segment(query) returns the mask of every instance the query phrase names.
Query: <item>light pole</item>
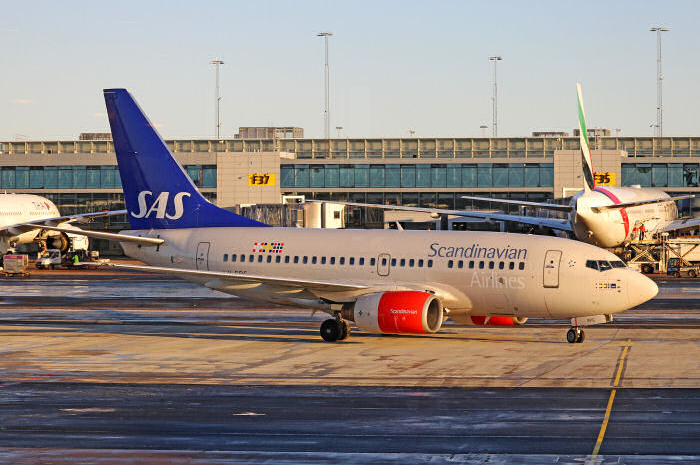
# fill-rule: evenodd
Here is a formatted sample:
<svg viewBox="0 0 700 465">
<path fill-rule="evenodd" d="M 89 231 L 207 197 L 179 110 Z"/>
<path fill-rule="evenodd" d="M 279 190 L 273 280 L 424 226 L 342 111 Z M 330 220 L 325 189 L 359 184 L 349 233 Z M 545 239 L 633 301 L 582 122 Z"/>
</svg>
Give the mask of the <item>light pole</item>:
<svg viewBox="0 0 700 465">
<path fill-rule="evenodd" d="M 324 131 L 325 137 L 327 140 L 330 136 L 330 126 L 329 103 L 330 98 L 329 85 L 329 69 L 328 38 L 334 34 L 331 32 L 322 32 L 317 34 L 317 37 L 323 37 L 325 42 L 325 61 L 324 86 L 325 90 L 324 94 L 325 98 L 324 107 Z"/>
<path fill-rule="evenodd" d="M 663 117 L 662 94 L 662 83 L 663 79 L 662 68 L 662 53 L 661 48 L 662 32 L 666 32 L 670 29 L 662 27 L 652 27 L 649 31 L 657 33 L 657 116 L 655 136 L 663 137 Z"/>
<path fill-rule="evenodd" d="M 497 106 L 497 62 L 502 60 L 502 56 L 491 56 L 487 58 L 491 61 L 493 61 L 494 65 L 494 78 L 493 89 L 492 106 L 493 104 L 492 113 L 493 117 L 492 124 L 492 136 L 497 138 L 498 134 L 498 129 Z"/>
<path fill-rule="evenodd" d="M 220 140 L 220 133 L 221 125 L 220 116 L 221 118 L 220 109 L 220 104 L 221 100 L 220 93 L 220 78 L 219 80 L 220 72 L 220 65 L 224 65 L 224 61 L 219 59 L 220 58 L 216 58 L 209 63 L 214 64 L 216 68 L 216 84 L 215 88 L 216 108 L 216 138 Z"/>
</svg>

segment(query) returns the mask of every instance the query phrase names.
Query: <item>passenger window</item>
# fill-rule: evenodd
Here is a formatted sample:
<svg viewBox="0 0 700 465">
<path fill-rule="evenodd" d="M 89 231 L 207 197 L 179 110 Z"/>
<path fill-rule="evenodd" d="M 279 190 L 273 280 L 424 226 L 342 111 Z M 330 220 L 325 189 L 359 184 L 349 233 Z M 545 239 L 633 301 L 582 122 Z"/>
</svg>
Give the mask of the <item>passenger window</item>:
<svg viewBox="0 0 700 465">
<path fill-rule="evenodd" d="M 299 256 L 294 256 L 294 262 L 296 265 L 299 261 Z"/>
<path fill-rule="evenodd" d="M 327 257 L 323 256 L 321 257 L 321 261 L 320 261 L 322 265 L 325 265 L 326 263 L 326 258 Z"/>
<path fill-rule="evenodd" d="M 387 260 L 386 258 L 382 258 L 382 266 L 386 266 L 387 264 Z"/>
<path fill-rule="evenodd" d="M 304 263 L 302 264 L 307 264 L 308 262 L 308 258 L 307 256 L 303 256 L 302 262 Z"/>
<path fill-rule="evenodd" d="M 285 262 L 287 265 L 290 261 L 290 256 L 285 256 Z"/>
<path fill-rule="evenodd" d="M 432 267 L 433 265 L 433 261 L 432 259 L 428 259 L 427 264 L 428 267 Z"/>
<path fill-rule="evenodd" d="M 317 258 L 318 257 L 314 256 L 312 258 L 312 264 L 316 264 L 317 262 Z"/>
<path fill-rule="evenodd" d="M 262 263 L 263 259 L 263 255 L 258 255 L 258 262 L 261 263 Z"/>
<path fill-rule="evenodd" d="M 475 264 L 475 263 L 473 260 L 469 262 L 469 269 L 473 269 Z"/>
<path fill-rule="evenodd" d="M 515 268 L 515 262 L 510 262 L 509 265 L 509 270 L 514 270 Z"/>
<path fill-rule="evenodd" d="M 502 270 L 504 269 L 505 265 L 505 263 L 501 261 L 500 263 L 499 261 L 499 269 Z"/>
<path fill-rule="evenodd" d="M 525 268 L 525 264 L 524 262 L 520 262 L 519 265 L 519 270 L 524 270 Z"/>
<path fill-rule="evenodd" d="M 409 267 L 414 267 L 415 263 L 415 260 L 413 259 L 409 259 Z"/>
<path fill-rule="evenodd" d="M 590 268 L 597 271 L 598 270 L 598 266 L 596 261 L 594 260 L 587 260 L 586 263 L 586 267 Z"/>
<path fill-rule="evenodd" d="M 376 259 L 375 258 L 371 258 L 370 261 L 370 266 L 375 266 L 376 262 Z"/>
<path fill-rule="evenodd" d="M 403 258 L 400 261 L 400 266 L 403 267 L 405 266 L 406 260 L 407 259 Z"/>
<path fill-rule="evenodd" d="M 349 265 L 354 265 L 355 258 L 354 257 L 350 257 L 349 260 Z"/>
<path fill-rule="evenodd" d="M 271 263 L 272 261 L 272 257 L 273 256 L 269 255 L 267 257 L 267 263 Z"/>
<path fill-rule="evenodd" d="M 423 267 L 424 261 L 423 259 L 419 259 L 418 262 L 418 267 Z"/>
<path fill-rule="evenodd" d="M 223 260 L 224 262 L 228 262 L 228 254 L 224 254 L 223 256 Z"/>
<path fill-rule="evenodd" d="M 250 254 L 248 258 L 249 263 L 250 262 L 254 262 L 254 255 Z"/>
<path fill-rule="evenodd" d="M 453 260 L 448 260 L 448 268 L 453 268 Z"/>
<path fill-rule="evenodd" d="M 458 263 L 458 268 L 462 269 L 464 266 L 464 264 L 463 260 L 459 260 Z"/>
<path fill-rule="evenodd" d="M 241 254 L 240 259 L 241 262 L 245 262 L 245 255 Z"/>
<path fill-rule="evenodd" d="M 396 258 L 392 258 L 391 261 L 391 266 L 394 267 L 396 266 Z"/>
<path fill-rule="evenodd" d="M 362 266 L 363 266 L 365 261 L 364 257 L 360 257 L 359 261 L 359 265 Z"/>
<path fill-rule="evenodd" d="M 231 256 L 231 260 L 232 262 L 236 262 L 237 258 L 237 255 L 233 254 Z"/>
<path fill-rule="evenodd" d="M 606 271 L 612 268 L 609 262 L 604 260 L 599 260 L 598 263 L 599 269 L 602 273 L 602 271 Z"/>
<path fill-rule="evenodd" d="M 492 261 L 490 261 L 489 264 L 489 269 L 494 269 L 494 267 L 495 263 Z"/>
<path fill-rule="evenodd" d="M 280 263 L 281 261 L 281 259 L 282 257 L 278 255 L 276 257 L 276 263 Z"/>
<path fill-rule="evenodd" d="M 339 262 L 340 265 L 344 265 L 345 263 L 345 257 L 340 257 Z"/>
<path fill-rule="evenodd" d="M 484 261 L 480 261 L 479 264 L 479 269 L 484 269 Z"/>
<path fill-rule="evenodd" d="M 335 259 L 337 258 L 333 257 L 330 257 L 330 264 L 333 265 L 334 265 L 336 260 Z"/>
</svg>

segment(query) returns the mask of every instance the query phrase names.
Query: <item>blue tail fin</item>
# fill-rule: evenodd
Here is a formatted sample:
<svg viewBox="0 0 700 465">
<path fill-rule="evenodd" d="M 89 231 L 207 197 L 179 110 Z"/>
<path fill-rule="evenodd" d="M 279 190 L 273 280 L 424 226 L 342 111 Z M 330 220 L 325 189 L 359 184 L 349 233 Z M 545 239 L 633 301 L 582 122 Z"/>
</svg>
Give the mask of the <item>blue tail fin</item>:
<svg viewBox="0 0 700 465">
<path fill-rule="evenodd" d="M 204 198 L 172 155 L 164 142 L 128 91 L 124 89 L 105 89 L 104 93 L 126 205 L 131 227 L 135 229 L 164 229 L 210 227 L 258 227 L 267 225 L 217 207 Z"/>
</svg>

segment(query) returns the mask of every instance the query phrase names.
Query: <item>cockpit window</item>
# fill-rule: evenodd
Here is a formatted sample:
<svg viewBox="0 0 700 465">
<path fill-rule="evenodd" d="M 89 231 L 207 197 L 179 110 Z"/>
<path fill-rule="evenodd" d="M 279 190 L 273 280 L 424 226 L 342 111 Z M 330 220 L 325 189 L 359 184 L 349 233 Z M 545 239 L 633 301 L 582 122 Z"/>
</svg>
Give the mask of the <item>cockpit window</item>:
<svg viewBox="0 0 700 465">
<path fill-rule="evenodd" d="M 593 260 L 587 260 L 586 263 L 586 267 L 596 270 L 598 270 L 598 266 L 597 261 Z"/>
<path fill-rule="evenodd" d="M 613 268 L 624 268 L 627 266 L 621 261 L 612 261 L 610 262 Z"/>
<path fill-rule="evenodd" d="M 598 262 L 599 270 L 602 271 L 606 271 L 610 269 L 612 269 L 612 267 L 608 261 L 603 260 L 599 260 Z"/>
</svg>

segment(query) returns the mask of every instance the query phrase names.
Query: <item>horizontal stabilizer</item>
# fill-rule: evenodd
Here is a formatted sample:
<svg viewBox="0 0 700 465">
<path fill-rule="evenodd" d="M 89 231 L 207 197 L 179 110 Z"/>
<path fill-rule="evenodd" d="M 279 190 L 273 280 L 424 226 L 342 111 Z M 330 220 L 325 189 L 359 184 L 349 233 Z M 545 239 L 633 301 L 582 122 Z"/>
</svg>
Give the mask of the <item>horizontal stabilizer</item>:
<svg viewBox="0 0 700 465">
<path fill-rule="evenodd" d="M 125 234 L 111 233 L 90 230 L 74 229 L 42 225 L 40 229 L 44 229 L 61 232 L 68 234 L 80 235 L 84 236 L 116 241 L 123 242 L 133 242 L 148 246 L 157 246 L 163 244 L 165 241 L 159 238 L 148 237 L 129 235 Z M 31 223 L 21 225 L 24 227 L 37 227 L 37 225 Z"/>
</svg>

